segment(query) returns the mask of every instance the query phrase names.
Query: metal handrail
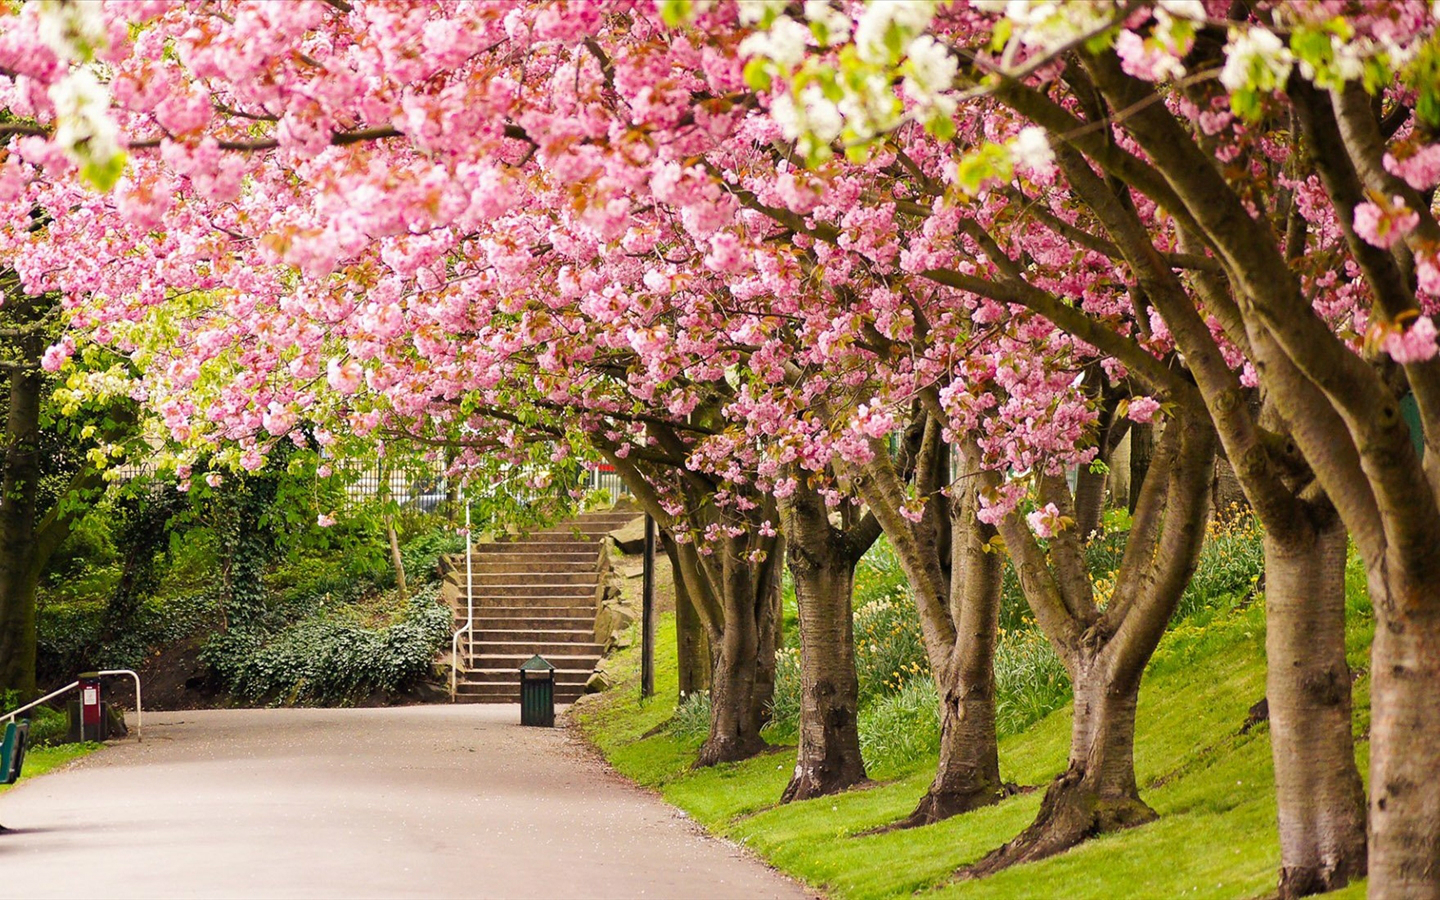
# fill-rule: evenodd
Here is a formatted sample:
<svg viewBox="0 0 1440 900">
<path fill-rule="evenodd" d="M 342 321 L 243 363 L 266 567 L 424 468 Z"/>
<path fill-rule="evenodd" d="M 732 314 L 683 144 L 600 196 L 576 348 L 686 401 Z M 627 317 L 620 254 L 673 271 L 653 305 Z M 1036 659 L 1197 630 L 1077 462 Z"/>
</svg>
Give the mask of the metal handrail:
<svg viewBox="0 0 1440 900">
<path fill-rule="evenodd" d="M 119 670 L 102 670 L 95 673 L 99 676 L 128 675 L 134 679 L 136 691 L 136 707 L 137 719 L 136 730 L 137 742 L 143 742 L 143 709 L 140 678 L 135 671 L 127 669 Z M 79 687 L 80 682 L 77 680 L 11 712 L 0 715 L 0 721 L 12 721 L 20 714 L 36 707 L 47 701 Z"/>
<path fill-rule="evenodd" d="M 79 681 L 77 680 L 11 712 L 0 716 L 0 721 L 12 721 L 20 714 L 36 707 L 47 701 L 79 686 Z"/>
<path fill-rule="evenodd" d="M 136 706 L 137 720 L 136 729 L 137 743 L 143 742 L 143 706 L 141 698 L 141 685 L 139 676 L 135 671 L 126 669 L 118 670 L 102 670 L 97 673 L 101 676 L 128 675 L 134 680 L 136 693 Z"/>
<path fill-rule="evenodd" d="M 460 635 L 471 633 L 473 628 L 473 557 L 470 508 L 467 494 L 465 494 L 466 558 L 466 583 L 467 617 L 466 623 L 452 634 L 452 647 L 450 697 L 452 703 L 456 700 L 459 661 L 458 650 Z"/>
</svg>

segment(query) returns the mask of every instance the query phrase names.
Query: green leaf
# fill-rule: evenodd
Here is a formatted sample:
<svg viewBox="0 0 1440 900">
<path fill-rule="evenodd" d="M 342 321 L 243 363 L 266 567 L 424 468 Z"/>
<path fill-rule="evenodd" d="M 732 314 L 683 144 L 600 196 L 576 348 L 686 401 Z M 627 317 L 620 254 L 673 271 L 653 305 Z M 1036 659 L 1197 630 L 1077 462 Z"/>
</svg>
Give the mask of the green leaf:
<svg viewBox="0 0 1440 900">
<path fill-rule="evenodd" d="M 102 160 L 87 159 L 81 168 L 81 175 L 84 180 L 102 192 L 107 192 L 112 189 L 124 172 L 126 164 L 126 156 L 122 151 Z"/>
<path fill-rule="evenodd" d="M 771 89 L 772 77 L 770 72 L 771 63 L 767 60 L 758 57 L 748 61 L 743 70 L 743 77 L 748 87 L 760 92 L 767 92 Z"/>
<path fill-rule="evenodd" d="M 658 10 L 662 19 L 667 26 L 674 27 L 691 24 L 694 17 L 694 6 L 692 0 L 659 0 Z"/>
</svg>

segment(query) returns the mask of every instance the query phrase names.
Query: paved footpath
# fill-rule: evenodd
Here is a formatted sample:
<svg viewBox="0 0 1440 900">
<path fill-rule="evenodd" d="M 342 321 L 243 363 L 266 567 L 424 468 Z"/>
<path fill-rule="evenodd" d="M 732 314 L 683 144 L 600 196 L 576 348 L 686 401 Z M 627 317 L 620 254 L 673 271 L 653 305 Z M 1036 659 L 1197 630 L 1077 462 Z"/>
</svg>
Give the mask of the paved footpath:
<svg viewBox="0 0 1440 900">
<path fill-rule="evenodd" d="M 515 706 L 419 706 L 387 709 L 190 711 L 146 715 L 144 743 L 128 740 L 0 795 L 0 822 L 15 831 L 0 834 L 0 898 L 85 897 L 784 898 L 815 896 L 728 844 L 708 837 L 673 808 L 615 775 L 560 729 L 520 728 Z"/>
</svg>

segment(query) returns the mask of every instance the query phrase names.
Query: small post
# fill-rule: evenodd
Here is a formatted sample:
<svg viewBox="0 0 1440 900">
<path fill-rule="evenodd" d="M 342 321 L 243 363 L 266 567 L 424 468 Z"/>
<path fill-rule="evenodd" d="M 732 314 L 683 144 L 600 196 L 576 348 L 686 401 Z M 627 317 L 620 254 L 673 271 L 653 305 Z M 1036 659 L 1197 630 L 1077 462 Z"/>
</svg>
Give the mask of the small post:
<svg viewBox="0 0 1440 900">
<path fill-rule="evenodd" d="M 643 564 L 642 609 L 642 627 L 641 696 L 645 699 L 654 695 L 654 648 L 655 638 L 654 605 L 655 533 L 655 522 L 648 513 L 645 518 Z"/>
</svg>

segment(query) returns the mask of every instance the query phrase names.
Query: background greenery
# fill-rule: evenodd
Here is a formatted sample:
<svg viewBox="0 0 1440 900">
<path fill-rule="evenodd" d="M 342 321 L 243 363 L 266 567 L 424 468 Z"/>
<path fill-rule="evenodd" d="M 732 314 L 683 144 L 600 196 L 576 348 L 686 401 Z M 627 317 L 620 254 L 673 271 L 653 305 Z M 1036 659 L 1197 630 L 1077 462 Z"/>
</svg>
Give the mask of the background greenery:
<svg viewBox="0 0 1440 900">
<path fill-rule="evenodd" d="M 434 658 L 449 637 L 451 612 L 439 601 L 438 557 L 463 549 L 463 538 L 444 516 L 362 505 L 332 528 L 319 528 L 306 508 L 318 502 L 302 490 L 306 482 L 280 471 L 249 478 L 230 477 L 219 489 L 199 488 L 190 496 L 154 486 L 117 494 L 84 519 L 49 565 L 38 599 L 39 665 L 42 684 L 62 685 L 79 671 L 95 668 L 145 668 L 178 648 L 193 648 L 205 670 L 203 702 L 218 704 L 289 704 L 344 705 L 389 698 L 430 677 Z M 387 515 L 396 528 L 411 595 L 399 596 L 384 525 Z"/>
</svg>

